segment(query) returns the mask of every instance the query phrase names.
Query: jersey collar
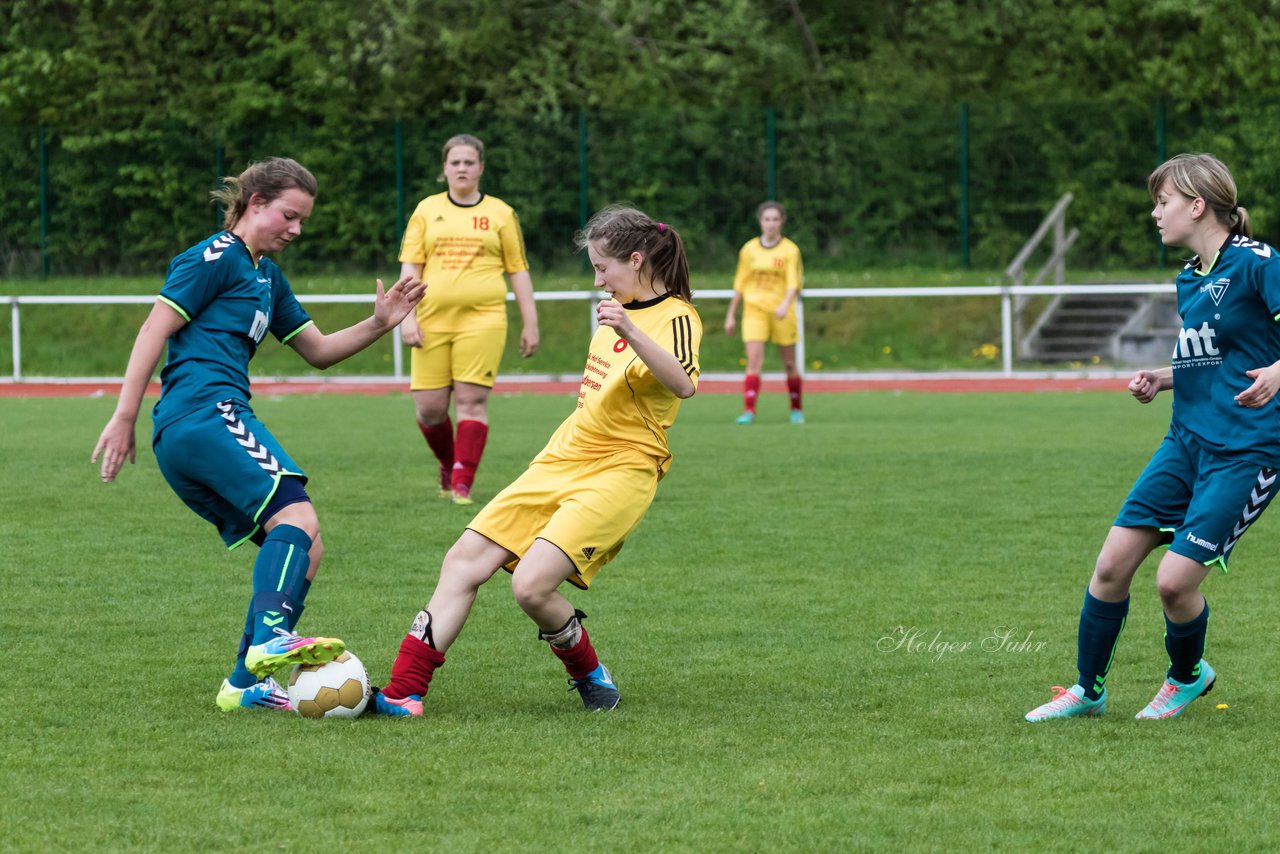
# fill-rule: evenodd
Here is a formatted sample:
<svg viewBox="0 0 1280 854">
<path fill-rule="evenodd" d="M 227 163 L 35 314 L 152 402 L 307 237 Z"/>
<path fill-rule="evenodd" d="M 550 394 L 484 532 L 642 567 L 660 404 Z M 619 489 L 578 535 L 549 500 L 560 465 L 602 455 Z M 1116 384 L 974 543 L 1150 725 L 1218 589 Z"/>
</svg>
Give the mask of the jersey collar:
<svg viewBox="0 0 1280 854">
<path fill-rule="evenodd" d="M 671 294 L 663 294 L 663 295 L 644 301 L 635 301 L 623 304 L 623 308 L 629 310 L 643 309 L 657 305 L 668 298 Z"/>
</svg>

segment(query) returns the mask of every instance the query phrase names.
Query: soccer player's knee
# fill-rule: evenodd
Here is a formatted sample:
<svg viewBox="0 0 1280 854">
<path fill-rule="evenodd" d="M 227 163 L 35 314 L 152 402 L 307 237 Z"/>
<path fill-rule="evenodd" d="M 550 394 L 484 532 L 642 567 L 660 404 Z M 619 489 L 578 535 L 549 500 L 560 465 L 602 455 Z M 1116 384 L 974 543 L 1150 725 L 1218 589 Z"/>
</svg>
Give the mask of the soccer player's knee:
<svg viewBox="0 0 1280 854">
<path fill-rule="evenodd" d="M 475 590 L 485 583 L 498 568 L 486 565 L 461 542 L 452 547 L 445 557 L 441 567 L 439 584 L 458 589 Z"/>
<path fill-rule="evenodd" d="M 539 606 L 556 590 L 559 584 L 549 584 L 544 580 L 531 573 L 521 573 L 518 568 L 512 579 L 512 589 L 514 597 L 519 607 L 526 611 Z"/>
</svg>

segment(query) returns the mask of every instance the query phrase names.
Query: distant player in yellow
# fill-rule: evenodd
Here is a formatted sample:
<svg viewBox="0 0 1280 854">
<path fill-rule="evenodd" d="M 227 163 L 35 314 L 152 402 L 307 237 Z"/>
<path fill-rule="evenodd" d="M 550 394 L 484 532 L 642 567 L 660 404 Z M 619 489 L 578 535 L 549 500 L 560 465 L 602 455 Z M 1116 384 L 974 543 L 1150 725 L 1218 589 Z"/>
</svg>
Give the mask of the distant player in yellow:
<svg viewBox="0 0 1280 854">
<path fill-rule="evenodd" d="M 564 581 L 586 590 L 601 567 L 615 557 L 648 508 L 672 460 L 666 436 L 682 401 L 695 393 L 699 374 L 700 319 L 692 305 L 687 263 L 681 238 L 673 228 L 631 208 L 608 208 L 596 214 L 577 238 L 595 268 L 595 285 L 611 296 L 596 306 L 600 327 L 592 339 L 576 406 L 522 476 L 500 493 L 477 515 L 445 557 L 434 593 L 401 643 L 388 686 L 376 695 L 375 708 L 381 715 L 420 716 L 430 680 L 464 625 L 479 588 L 503 567 L 512 572 L 513 596 L 563 663 L 587 710 L 613 709 L 620 695 L 580 622 L 584 617 L 558 589 Z"/>
<path fill-rule="evenodd" d="M 507 276 L 523 320 L 519 354 L 528 359 L 539 345 L 537 314 L 519 220 L 512 208 L 495 197 L 482 194 L 479 185 L 484 169 L 484 144 L 474 136 L 458 134 L 444 144 L 442 179 L 448 182 L 448 190 L 422 200 L 407 224 L 401 247 L 402 274 L 427 283 L 427 295 L 401 326 L 402 336 L 411 349 L 411 389 L 418 427 L 439 462 L 440 495 L 460 504 L 472 504 L 471 490 L 488 434 L 487 404 L 505 347 Z M 457 420 L 456 440 L 448 409 L 452 396 Z"/>
<path fill-rule="evenodd" d="M 803 269 L 800 251 L 794 243 L 780 234 L 787 217 L 784 207 L 776 201 L 765 201 L 756 211 L 762 235 L 747 242 L 741 249 L 734 284 L 734 291 L 725 322 L 725 332 L 731 336 L 736 328 L 736 313 L 740 303 L 744 303 L 742 329 L 747 362 L 744 386 L 744 410 L 737 420 L 738 424 L 751 424 L 755 421 L 766 342 L 776 343 L 785 370 L 791 410 L 791 423 L 804 423 L 802 404 L 802 381 L 796 362 L 795 346 L 799 338 L 795 306 L 803 284 Z"/>
</svg>

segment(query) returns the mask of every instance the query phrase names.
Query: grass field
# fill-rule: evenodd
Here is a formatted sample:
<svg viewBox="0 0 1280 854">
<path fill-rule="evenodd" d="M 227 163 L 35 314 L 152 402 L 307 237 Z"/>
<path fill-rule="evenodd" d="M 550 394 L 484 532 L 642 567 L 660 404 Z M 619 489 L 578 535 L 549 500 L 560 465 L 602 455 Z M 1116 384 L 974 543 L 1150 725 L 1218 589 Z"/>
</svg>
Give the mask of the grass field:
<svg viewBox="0 0 1280 854">
<path fill-rule="evenodd" d="M 318 721 L 268 713 L 223 716 L 212 703 L 241 629 L 252 553 L 223 551 L 212 529 L 180 505 L 161 480 L 148 449 L 112 486 L 99 483 L 88 458 L 112 399 L 0 400 L 4 484 L 0 516 L 4 548 L 0 629 L 8 649 L 0 744 L 0 850 L 269 850 L 588 851 L 1273 850 L 1279 790 L 1270 739 L 1277 729 L 1275 603 L 1280 597 L 1277 518 L 1265 517 L 1236 548 L 1231 573 L 1205 583 L 1213 608 L 1208 655 L 1221 677 L 1213 695 L 1173 722 L 1139 723 L 1131 716 L 1152 697 L 1167 663 L 1151 565 L 1141 571 L 1102 719 L 1030 726 L 1021 715 L 1074 678 L 1075 628 L 1083 586 L 1114 511 L 1167 425 L 1168 399 L 1142 408 L 1120 393 L 1000 395 L 847 394 L 810 396 L 808 425 L 786 425 L 784 399 L 767 395 L 755 427 L 736 427 L 734 396 L 699 396 L 687 402 L 672 436 L 676 462 L 645 522 L 590 593 L 571 592 L 625 697 L 616 713 L 587 715 L 499 576 L 482 590 L 471 620 L 433 685 L 424 721 Z M 256 410 L 309 473 L 328 551 L 301 628 L 344 637 L 381 683 L 407 624 L 429 594 L 442 556 L 470 515 L 437 499 L 407 397 L 260 397 Z M 495 397 L 491 440 L 476 489 L 483 500 L 519 472 L 572 404 L 569 396 Z"/>
</svg>

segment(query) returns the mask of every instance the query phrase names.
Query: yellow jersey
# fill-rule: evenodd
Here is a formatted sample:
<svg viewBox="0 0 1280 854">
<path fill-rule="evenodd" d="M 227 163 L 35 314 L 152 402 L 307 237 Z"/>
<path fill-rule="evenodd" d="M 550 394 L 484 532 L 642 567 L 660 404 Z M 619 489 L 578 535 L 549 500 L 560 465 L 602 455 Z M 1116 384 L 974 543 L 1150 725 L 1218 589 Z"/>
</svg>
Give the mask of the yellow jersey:
<svg viewBox="0 0 1280 854">
<path fill-rule="evenodd" d="M 671 459 L 666 433 L 675 420 L 681 401 L 657 379 L 629 345 L 612 327 L 601 326 L 592 339 L 575 410 L 565 419 L 534 462 L 556 460 L 588 461 L 631 449 L 654 460 L 659 479 L 667 472 Z M 677 359 L 696 386 L 700 372 L 698 352 L 702 335 L 702 323 L 693 305 L 670 295 L 624 305 L 634 325 Z"/>
<path fill-rule="evenodd" d="M 769 312 L 776 311 L 788 290 L 795 289 L 798 293 L 803 283 L 803 271 L 800 250 L 789 238 L 782 237 L 777 244 L 766 248 L 757 237 L 749 241 L 741 248 L 733 289 L 742 295 L 743 302 L 748 306 Z"/>
<path fill-rule="evenodd" d="M 480 328 L 505 328 L 507 285 L 503 275 L 528 270 L 522 233 L 516 213 L 510 206 L 495 197 L 484 195 L 473 205 L 465 206 L 454 203 L 446 192 L 428 197 L 418 204 L 406 227 L 399 256 L 399 261 L 425 265 L 422 278 L 428 285 L 426 294 L 416 309 L 416 317 L 425 332 L 457 332 Z"/>
</svg>

